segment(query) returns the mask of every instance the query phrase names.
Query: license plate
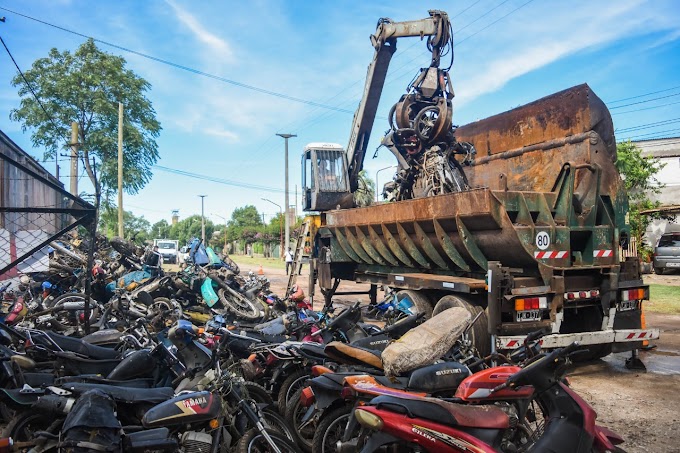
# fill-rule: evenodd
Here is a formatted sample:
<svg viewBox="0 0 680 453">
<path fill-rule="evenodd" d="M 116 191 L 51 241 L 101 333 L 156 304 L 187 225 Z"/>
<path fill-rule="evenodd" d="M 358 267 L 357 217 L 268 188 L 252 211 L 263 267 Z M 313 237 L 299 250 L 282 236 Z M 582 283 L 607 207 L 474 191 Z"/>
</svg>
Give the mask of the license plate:
<svg viewBox="0 0 680 453">
<path fill-rule="evenodd" d="M 637 308 L 637 301 L 633 300 L 631 301 L 621 301 L 619 305 L 619 311 L 624 311 L 633 310 Z"/>
<path fill-rule="evenodd" d="M 527 310 L 525 311 L 518 311 L 516 314 L 516 318 L 517 322 L 530 321 L 538 321 L 541 319 L 540 310 Z"/>
<path fill-rule="evenodd" d="M 666 266 L 669 267 L 676 268 L 680 268 L 680 263 L 667 263 Z"/>
</svg>

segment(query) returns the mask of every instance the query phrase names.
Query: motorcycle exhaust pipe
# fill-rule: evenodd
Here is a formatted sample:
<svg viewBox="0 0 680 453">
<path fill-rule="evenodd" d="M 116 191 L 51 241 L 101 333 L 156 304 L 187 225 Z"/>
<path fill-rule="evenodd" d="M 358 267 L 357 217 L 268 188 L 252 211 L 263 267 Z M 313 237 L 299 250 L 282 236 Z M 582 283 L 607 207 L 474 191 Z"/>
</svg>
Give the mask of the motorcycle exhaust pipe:
<svg viewBox="0 0 680 453">
<path fill-rule="evenodd" d="M 44 412 L 54 414 L 61 414 L 65 415 L 70 412 L 76 400 L 75 398 L 55 395 L 46 395 L 38 398 L 38 399 L 31 407 L 38 412 Z"/>
</svg>

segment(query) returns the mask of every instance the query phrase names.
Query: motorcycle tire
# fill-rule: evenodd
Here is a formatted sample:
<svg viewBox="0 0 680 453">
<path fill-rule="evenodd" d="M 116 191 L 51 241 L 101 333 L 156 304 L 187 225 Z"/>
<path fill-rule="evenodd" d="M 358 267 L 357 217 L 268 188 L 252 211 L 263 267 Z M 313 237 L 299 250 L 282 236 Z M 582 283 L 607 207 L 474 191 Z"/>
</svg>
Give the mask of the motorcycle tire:
<svg viewBox="0 0 680 453">
<path fill-rule="evenodd" d="M 136 247 L 128 241 L 122 238 L 118 237 L 113 237 L 109 241 L 113 249 L 122 255 L 128 257 L 136 257 Z"/>
<path fill-rule="evenodd" d="M 282 383 L 279 389 L 277 401 L 277 405 L 279 412 L 283 415 L 285 415 L 285 410 L 288 403 L 297 390 L 303 387 L 305 382 L 312 377 L 308 369 L 300 369 L 287 376 Z"/>
<path fill-rule="evenodd" d="M 269 444 L 263 435 L 259 432 L 257 428 L 254 428 L 245 433 L 240 439 L 236 448 L 236 452 L 241 453 L 264 453 L 274 451 Z M 274 442 L 281 453 L 301 453 L 300 449 L 296 447 L 293 443 L 282 434 L 271 430 L 266 430 L 267 433 Z"/>
<path fill-rule="evenodd" d="M 266 409 L 262 411 L 262 417 L 267 429 L 273 430 L 285 435 L 288 439 L 294 442 L 294 437 L 293 430 L 281 415 L 277 412 L 272 409 Z"/>
<path fill-rule="evenodd" d="M 11 437 L 14 442 L 24 442 L 32 440 L 35 432 L 46 430 L 53 422 L 53 416 L 46 414 L 27 411 L 13 418 L 5 427 L 2 432 L 2 437 L 5 438 Z"/>
<path fill-rule="evenodd" d="M 258 404 L 264 404 L 268 406 L 273 406 L 273 400 L 268 391 L 261 385 L 254 382 L 249 381 L 245 381 L 243 385 L 248 397 L 254 401 Z"/>
<path fill-rule="evenodd" d="M 242 320 L 253 321 L 261 318 L 262 314 L 258 302 L 251 301 L 241 295 L 235 296 L 223 288 L 218 289 L 218 296 L 220 301 L 226 309 Z"/>
<path fill-rule="evenodd" d="M 86 300 L 87 296 L 83 293 L 77 292 L 68 292 L 70 293 L 65 293 L 49 301 L 49 304 L 46 304 L 45 308 L 54 308 L 68 300 L 75 301 L 82 301 Z"/>
<path fill-rule="evenodd" d="M 405 297 L 409 297 L 411 301 L 412 301 L 417 313 L 425 313 L 424 319 L 428 319 L 432 317 L 433 313 L 433 309 L 432 305 L 428 299 L 422 294 L 416 291 L 408 290 L 402 290 L 397 293 L 398 301 Z"/>
<path fill-rule="evenodd" d="M 300 398 L 302 391 L 302 387 L 293 394 L 287 404 L 284 417 L 289 426 L 293 429 L 293 433 L 295 440 L 295 444 L 299 446 L 305 453 L 311 453 L 312 449 L 315 427 L 313 422 L 302 428 L 300 428 L 300 421 L 308 409 L 300 403 Z"/>
<path fill-rule="evenodd" d="M 343 406 L 335 409 L 328 413 L 323 415 L 318 425 L 313 438 L 312 451 L 315 453 L 329 453 L 337 451 L 337 442 L 341 440 L 345 431 L 346 426 L 349 420 L 353 415 L 352 406 Z M 357 425 L 355 434 L 358 435 L 361 425 Z"/>
</svg>

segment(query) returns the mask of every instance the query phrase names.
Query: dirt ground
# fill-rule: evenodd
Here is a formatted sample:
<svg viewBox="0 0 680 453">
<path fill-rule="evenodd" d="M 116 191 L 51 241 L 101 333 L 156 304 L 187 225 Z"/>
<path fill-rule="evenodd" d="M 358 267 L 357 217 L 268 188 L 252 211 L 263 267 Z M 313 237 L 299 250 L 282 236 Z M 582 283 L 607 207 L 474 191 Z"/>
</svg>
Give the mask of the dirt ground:
<svg viewBox="0 0 680 453">
<path fill-rule="evenodd" d="M 680 316 L 647 313 L 647 326 L 661 328 L 661 337 L 656 343 L 656 349 L 640 353 L 640 357 L 647 367 L 647 372 L 632 371 L 625 368 L 624 363 L 630 353 L 612 354 L 604 359 L 576 366 L 570 373 L 573 388 L 592 405 L 598 414 L 598 422 L 620 434 L 626 441 L 622 446 L 626 451 L 639 453 L 680 452 L 680 441 L 677 436 L 680 423 Z M 272 290 L 278 294 L 284 294 L 287 278 L 283 270 L 264 267 L 264 272 L 271 282 Z M 680 286 L 680 274 L 670 275 L 645 275 L 645 282 Z M 343 305 L 358 300 L 368 304 L 368 297 L 364 295 L 345 295 L 334 298 Z M 337 291 L 352 291 L 367 290 L 369 285 L 361 285 L 350 282 L 343 282 Z M 259 270 L 258 258 L 253 258 L 253 266 L 241 264 L 242 272 Z M 308 277 L 306 265 L 298 279 L 303 288 L 307 288 Z M 318 290 L 314 302 L 315 308 L 320 308 L 323 298 Z"/>
</svg>

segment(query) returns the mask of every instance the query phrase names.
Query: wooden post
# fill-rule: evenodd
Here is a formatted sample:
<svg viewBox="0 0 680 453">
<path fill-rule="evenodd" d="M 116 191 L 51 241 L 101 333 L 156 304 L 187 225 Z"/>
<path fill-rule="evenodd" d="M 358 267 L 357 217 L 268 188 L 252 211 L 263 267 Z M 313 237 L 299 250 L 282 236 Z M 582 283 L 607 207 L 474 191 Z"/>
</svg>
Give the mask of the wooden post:
<svg viewBox="0 0 680 453">
<path fill-rule="evenodd" d="M 119 102 L 118 129 L 118 236 L 122 238 L 124 237 L 124 226 L 123 193 L 123 104 Z"/>
</svg>

